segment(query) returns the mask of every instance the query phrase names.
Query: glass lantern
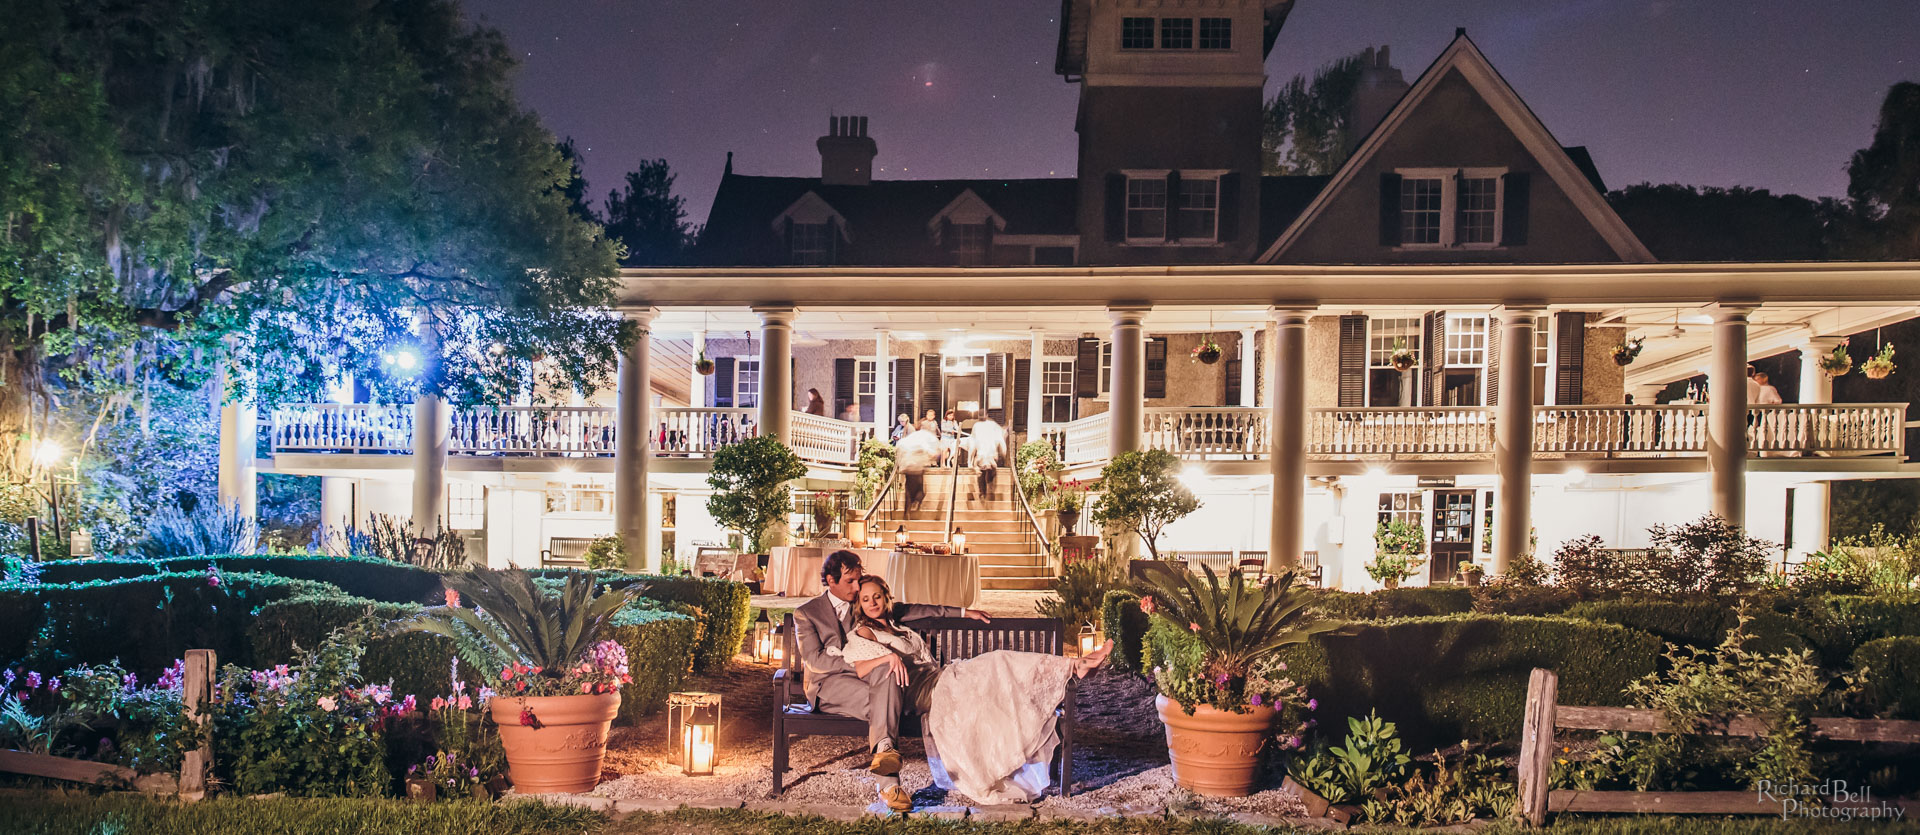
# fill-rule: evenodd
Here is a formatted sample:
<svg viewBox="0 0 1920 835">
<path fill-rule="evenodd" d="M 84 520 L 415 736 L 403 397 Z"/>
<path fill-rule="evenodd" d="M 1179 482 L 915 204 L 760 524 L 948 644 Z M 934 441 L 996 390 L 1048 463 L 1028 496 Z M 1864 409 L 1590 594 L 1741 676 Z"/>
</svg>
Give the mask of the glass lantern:
<svg viewBox="0 0 1920 835">
<path fill-rule="evenodd" d="M 851 547 L 863 547 L 869 545 L 868 525 L 864 517 L 850 513 L 845 522 L 845 538 Z"/>
<path fill-rule="evenodd" d="M 709 776 L 713 774 L 717 756 L 717 743 L 721 718 L 721 694 L 706 692 L 681 692 L 670 694 L 667 701 L 667 723 L 669 759 L 688 776 Z"/>
<path fill-rule="evenodd" d="M 785 664 L 785 641 L 784 622 L 774 625 L 771 631 L 770 644 L 770 660 L 773 665 L 780 666 Z"/>
<path fill-rule="evenodd" d="M 896 528 L 895 536 L 895 546 L 904 545 L 908 542 L 908 534 L 903 523 Z"/>
<path fill-rule="evenodd" d="M 966 536 L 964 532 L 961 528 L 956 527 L 951 537 L 951 541 L 953 553 L 957 555 L 964 554 L 966 550 Z"/>
<path fill-rule="evenodd" d="M 762 609 L 753 624 L 752 633 L 752 657 L 755 663 L 762 664 L 769 664 L 773 657 L 773 625 L 769 618 L 766 610 Z"/>
</svg>

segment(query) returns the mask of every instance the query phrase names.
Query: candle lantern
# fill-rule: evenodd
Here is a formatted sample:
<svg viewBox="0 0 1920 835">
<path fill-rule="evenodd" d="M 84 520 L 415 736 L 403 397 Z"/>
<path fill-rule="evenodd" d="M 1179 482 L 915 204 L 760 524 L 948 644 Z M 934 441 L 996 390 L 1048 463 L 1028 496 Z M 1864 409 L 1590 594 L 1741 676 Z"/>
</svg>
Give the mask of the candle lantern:
<svg viewBox="0 0 1920 835">
<path fill-rule="evenodd" d="M 1090 621 L 1081 628 L 1079 635 L 1079 650 L 1082 657 L 1094 652 L 1098 645 L 1099 634 Z"/>
<path fill-rule="evenodd" d="M 762 609 L 753 624 L 752 635 L 752 657 L 755 662 L 761 664 L 770 663 L 773 657 L 773 627 L 766 610 Z"/>
<path fill-rule="evenodd" d="M 861 547 L 869 544 L 868 525 L 864 517 L 850 513 L 845 522 L 845 538 L 854 547 Z"/>
<path fill-rule="evenodd" d="M 670 694 L 667 701 L 669 758 L 688 776 L 708 776 L 714 773 L 721 713 L 721 694 L 705 692 L 681 692 Z"/>
<path fill-rule="evenodd" d="M 903 523 L 896 529 L 895 536 L 895 545 L 905 545 L 908 541 L 908 535 Z"/>
<path fill-rule="evenodd" d="M 770 644 L 770 660 L 776 667 L 785 664 L 785 635 L 784 622 L 774 625 L 771 631 Z"/>
<path fill-rule="evenodd" d="M 966 541 L 966 536 L 964 532 L 961 528 L 956 527 L 951 537 L 951 541 L 953 548 L 953 553 L 957 555 L 965 553 Z"/>
</svg>

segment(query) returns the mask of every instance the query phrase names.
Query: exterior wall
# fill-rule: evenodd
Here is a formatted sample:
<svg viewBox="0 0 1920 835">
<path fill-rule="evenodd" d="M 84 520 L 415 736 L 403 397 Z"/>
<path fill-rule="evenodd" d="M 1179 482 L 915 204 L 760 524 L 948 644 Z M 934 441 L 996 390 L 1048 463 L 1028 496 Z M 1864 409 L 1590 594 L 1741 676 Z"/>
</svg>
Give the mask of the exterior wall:
<svg viewBox="0 0 1920 835">
<path fill-rule="evenodd" d="M 1339 316 L 1316 316 L 1309 320 L 1306 336 L 1307 367 L 1306 396 L 1309 408 L 1338 406 L 1339 346 Z"/>
<path fill-rule="evenodd" d="M 1280 259 L 1286 263 L 1602 263 L 1619 261 L 1618 257 L 1498 116 L 1459 73 L 1450 71 L 1337 195 Z M 1531 173 L 1529 235 L 1525 245 L 1484 249 L 1444 248 L 1412 251 L 1379 245 L 1379 185 L 1381 174 L 1408 167 L 1499 167 Z"/>
<path fill-rule="evenodd" d="M 1626 339 L 1625 328 L 1588 328 L 1583 359 L 1583 403 L 1590 405 L 1619 405 L 1625 403 L 1625 368 L 1616 364 L 1612 358 L 1612 349 Z M 1596 314 L 1588 314 L 1590 321 Z"/>
</svg>

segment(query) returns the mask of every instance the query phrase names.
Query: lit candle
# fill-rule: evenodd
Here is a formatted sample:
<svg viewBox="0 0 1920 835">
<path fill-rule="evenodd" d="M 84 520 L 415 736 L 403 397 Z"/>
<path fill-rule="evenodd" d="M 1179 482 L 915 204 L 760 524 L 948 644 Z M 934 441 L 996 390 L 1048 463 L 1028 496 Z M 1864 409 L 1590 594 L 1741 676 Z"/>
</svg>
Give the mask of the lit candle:
<svg viewBox="0 0 1920 835">
<path fill-rule="evenodd" d="M 714 753 L 713 726 L 702 724 L 686 724 L 683 729 L 683 755 L 686 765 L 684 770 L 687 775 L 702 775 L 711 774 L 714 769 Z"/>
</svg>

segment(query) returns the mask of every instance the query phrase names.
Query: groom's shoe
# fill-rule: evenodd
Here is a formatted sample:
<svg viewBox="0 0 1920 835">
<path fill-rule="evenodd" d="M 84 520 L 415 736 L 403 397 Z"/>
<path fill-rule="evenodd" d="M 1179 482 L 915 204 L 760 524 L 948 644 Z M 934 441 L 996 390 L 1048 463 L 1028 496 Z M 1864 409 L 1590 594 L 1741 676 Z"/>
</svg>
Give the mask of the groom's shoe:
<svg viewBox="0 0 1920 835">
<path fill-rule="evenodd" d="M 897 776 L 902 768 L 902 760 L 898 752 L 892 749 L 876 752 L 871 762 L 869 770 L 875 775 L 889 777 Z"/>
<path fill-rule="evenodd" d="M 911 810 L 913 806 L 911 795 L 900 785 L 896 784 L 888 786 L 881 790 L 881 795 L 890 810 L 897 812 L 906 812 Z"/>
</svg>

